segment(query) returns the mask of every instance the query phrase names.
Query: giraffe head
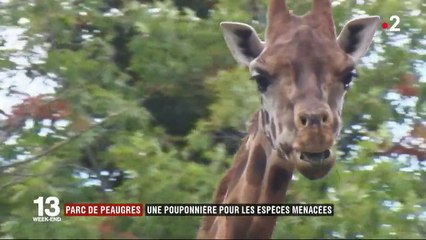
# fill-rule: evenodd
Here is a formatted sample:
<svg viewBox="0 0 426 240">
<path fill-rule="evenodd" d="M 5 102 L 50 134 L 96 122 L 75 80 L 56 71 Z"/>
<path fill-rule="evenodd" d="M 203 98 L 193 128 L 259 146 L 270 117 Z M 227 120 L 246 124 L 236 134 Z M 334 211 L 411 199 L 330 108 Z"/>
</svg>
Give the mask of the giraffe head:
<svg viewBox="0 0 426 240">
<path fill-rule="evenodd" d="M 297 16 L 290 13 L 287 8 L 284 0 L 271 0 L 268 12 L 268 23 L 265 36 L 265 41 L 261 41 L 253 28 L 245 24 L 233 22 L 222 22 L 221 27 L 227 44 L 236 60 L 249 68 L 252 79 L 256 81 L 261 99 L 261 114 L 263 130 L 272 148 L 276 150 L 285 158 L 295 160 L 297 170 L 310 179 L 324 177 L 334 165 L 335 159 L 331 149 L 341 129 L 341 115 L 344 96 L 353 77 L 356 76 L 355 65 L 366 52 L 372 40 L 376 28 L 379 23 L 379 17 L 373 16 L 358 18 L 348 22 L 337 38 L 331 11 L 331 0 L 313 0 L 313 7 L 311 11 L 303 16 Z"/>
</svg>

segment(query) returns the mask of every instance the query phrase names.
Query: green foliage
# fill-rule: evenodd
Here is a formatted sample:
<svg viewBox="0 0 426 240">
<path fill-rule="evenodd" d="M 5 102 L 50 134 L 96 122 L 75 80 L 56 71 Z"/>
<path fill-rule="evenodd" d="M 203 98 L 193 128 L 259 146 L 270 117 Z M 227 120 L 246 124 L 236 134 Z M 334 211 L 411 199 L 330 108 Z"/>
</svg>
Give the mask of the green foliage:
<svg viewBox="0 0 426 240">
<path fill-rule="evenodd" d="M 54 94 L 32 98 L 29 106 L 17 105 L 1 123 L 0 170 L 0 237 L 27 238 L 194 238 L 200 221 L 198 217 L 93 218 L 65 217 L 58 223 L 40 224 L 31 222 L 37 211 L 32 201 L 40 196 L 59 196 L 61 203 L 82 202 L 202 203 L 210 202 L 217 183 L 231 163 L 233 155 L 239 146 L 251 116 L 260 105 L 255 85 L 249 78 L 247 71 L 234 63 L 219 31 L 219 22 L 225 20 L 249 22 L 263 35 L 266 1 L 166 1 L 66 1 L 62 0 L 34 1 L 30 4 L 15 0 L 0 6 L 0 22 L 2 26 L 25 28 L 19 38 L 25 42 L 23 49 L 7 49 L 0 51 L 0 68 L 2 73 L 18 73 L 35 81 L 50 80 L 57 84 Z M 368 56 L 364 58 L 358 70 L 360 77 L 356 79 L 346 97 L 343 115 L 345 125 L 337 147 L 339 153 L 338 164 L 325 179 L 310 181 L 295 173 L 286 198 L 286 203 L 335 203 L 335 217 L 279 217 L 273 236 L 277 238 L 426 238 L 425 163 L 406 152 L 383 153 L 401 140 L 393 140 L 396 130 L 389 129 L 389 123 L 401 123 L 410 128 L 417 124 L 424 125 L 426 87 L 423 81 L 417 81 L 425 67 L 425 4 L 419 0 L 403 1 L 386 1 L 370 0 L 361 5 L 351 1 L 335 1 L 333 12 L 338 32 L 349 18 L 361 13 L 381 16 L 383 21 L 395 14 L 401 16 L 401 32 L 378 31 Z M 402 95 L 401 78 L 406 72 L 415 76 L 415 82 L 408 86 L 418 91 L 413 95 Z M 295 13 L 302 14 L 310 8 L 310 1 L 289 1 L 289 6 Z M 28 64 L 14 60 L 17 55 L 27 57 Z M 35 48 L 47 53 L 37 57 Z M 2 91 L 13 89 L 2 85 Z M 424 132 L 416 137 L 426 139 Z M 11 96 L 21 95 L 9 90 Z M 21 23 L 24 17 L 29 23 Z"/>
</svg>

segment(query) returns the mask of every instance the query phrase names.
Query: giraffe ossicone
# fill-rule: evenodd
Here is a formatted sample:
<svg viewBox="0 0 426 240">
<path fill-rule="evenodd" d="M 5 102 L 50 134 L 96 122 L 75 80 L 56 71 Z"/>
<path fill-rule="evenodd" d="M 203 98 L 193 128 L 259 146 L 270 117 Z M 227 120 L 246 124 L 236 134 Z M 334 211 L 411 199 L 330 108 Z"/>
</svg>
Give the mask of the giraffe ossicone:
<svg viewBox="0 0 426 240">
<path fill-rule="evenodd" d="M 236 61 L 248 67 L 252 80 L 256 82 L 261 100 L 261 108 L 252 118 L 248 133 L 235 157 L 234 162 L 220 182 L 214 197 L 214 203 L 282 203 L 293 172 L 296 170 L 309 179 L 315 179 L 323 177 L 332 169 L 336 158 L 332 148 L 341 129 L 341 115 L 344 96 L 355 74 L 355 65 L 368 49 L 380 20 L 378 16 L 366 16 L 349 21 L 343 28 L 340 34 L 336 36 L 330 0 L 313 0 L 313 6 L 310 12 L 302 16 L 293 15 L 287 8 L 284 0 L 270 0 L 268 11 L 265 41 L 260 39 L 253 27 L 243 23 L 231 22 L 222 22 L 221 27 L 227 45 Z M 270 238 L 276 221 L 274 216 L 209 216 L 204 218 L 197 238 Z"/>
</svg>

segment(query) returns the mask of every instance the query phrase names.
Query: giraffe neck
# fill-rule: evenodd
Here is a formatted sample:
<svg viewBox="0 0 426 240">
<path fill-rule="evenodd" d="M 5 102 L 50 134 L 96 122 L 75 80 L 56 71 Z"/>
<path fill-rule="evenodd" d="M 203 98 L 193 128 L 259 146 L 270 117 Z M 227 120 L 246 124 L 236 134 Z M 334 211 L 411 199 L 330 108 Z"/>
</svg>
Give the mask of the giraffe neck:
<svg viewBox="0 0 426 240">
<path fill-rule="evenodd" d="M 290 160 L 281 157 L 282 155 L 272 148 L 270 141 L 268 141 L 264 131 L 260 113 L 256 113 L 252 120 L 252 123 L 249 129 L 249 134 L 244 140 L 235 156 L 233 164 L 221 181 L 215 196 L 214 202 L 228 204 L 241 204 L 245 203 L 256 204 L 277 204 L 283 202 L 287 188 L 292 176 L 294 165 Z M 259 239 L 270 238 L 277 218 L 273 216 L 211 216 L 205 218 L 198 235 L 199 238 L 257 238 Z"/>
</svg>

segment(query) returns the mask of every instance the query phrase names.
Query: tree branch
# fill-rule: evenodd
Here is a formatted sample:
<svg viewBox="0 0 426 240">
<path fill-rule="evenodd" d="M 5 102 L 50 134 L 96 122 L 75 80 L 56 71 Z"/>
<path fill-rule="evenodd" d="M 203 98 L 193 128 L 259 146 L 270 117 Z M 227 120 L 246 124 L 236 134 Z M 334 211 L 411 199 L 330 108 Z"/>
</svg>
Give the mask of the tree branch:
<svg viewBox="0 0 426 240">
<path fill-rule="evenodd" d="M 1 185 L 0 186 L 0 190 L 4 190 L 3 189 L 13 185 L 18 184 L 24 181 L 24 178 L 22 177 L 18 178 L 15 178 L 12 180 L 5 183 Z"/>
<path fill-rule="evenodd" d="M 108 116 L 102 121 L 93 125 L 71 137 L 55 144 L 51 147 L 46 149 L 27 159 L 17 162 L 12 163 L 4 166 L 0 166 L 0 172 L 2 172 L 10 168 L 19 166 L 33 161 L 50 154 L 61 148 L 67 144 L 78 138 L 89 131 L 104 124 L 106 121 L 124 112 L 125 110 L 119 112 L 111 114 Z"/>
</svg>

